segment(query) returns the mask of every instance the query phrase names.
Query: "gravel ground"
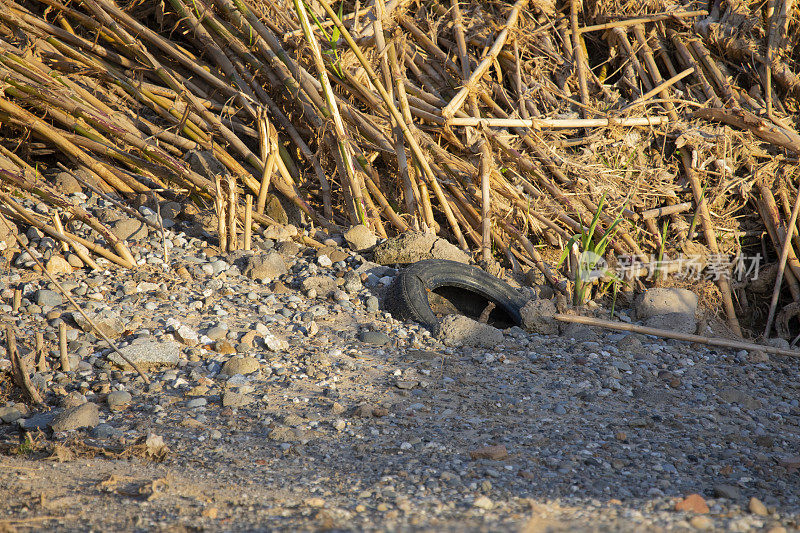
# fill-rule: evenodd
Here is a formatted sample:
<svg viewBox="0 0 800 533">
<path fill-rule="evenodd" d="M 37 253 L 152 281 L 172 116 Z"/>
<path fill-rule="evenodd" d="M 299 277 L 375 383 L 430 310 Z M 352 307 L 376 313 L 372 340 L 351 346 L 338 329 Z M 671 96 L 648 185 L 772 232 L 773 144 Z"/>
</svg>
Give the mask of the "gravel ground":
<svg viewBox="0 0 800 533">
<path fill-rule="evenodd" d="M 275 239 L 256 238 L 257 252 L 219 255 L 202 238 L 188 237 L 179 224 L 166 232 L 170 258 L 165 264 L 156 231 L 131 248 L 141 265 L 135 272 L 113 268 L 97 273 L 81 270 L 57 277 L 117 340 L 124 353 L 148 363 L 149 383 L 110 362 L 104 344 L 86 330 L 26 257 L 17 256 L 0 271 L 0 312 L 15 325 L 24 354 L 37 330 L 45 333 L 48 366 L 32 376 L 51 408 L 32 411 L 10 387 L 8 354 L 0 353 L 0 531 L 300 530 L 513 531 L 793 531 L 800 527 L 800 418 L 796 361 L 575 326 L 560 335 L 533 335 L 516 328 L 504 330 L 501 343 L 488 348 L 444 346 L 423 327 L 394 320 L 380 309 L 379 296 L 396 271 L 375 264 L 333 239 L 321 249 L 299 247 L 276 229 Z M 60 372 L 56 334 L 60 321 L 67 323 L 72 371 Z M 47 259 L 55 244 L 30 231 L 27 238 Z M 23 299 L 18 315 L 11 308 L 14 287 L 22 287 Z"/>
</svg>

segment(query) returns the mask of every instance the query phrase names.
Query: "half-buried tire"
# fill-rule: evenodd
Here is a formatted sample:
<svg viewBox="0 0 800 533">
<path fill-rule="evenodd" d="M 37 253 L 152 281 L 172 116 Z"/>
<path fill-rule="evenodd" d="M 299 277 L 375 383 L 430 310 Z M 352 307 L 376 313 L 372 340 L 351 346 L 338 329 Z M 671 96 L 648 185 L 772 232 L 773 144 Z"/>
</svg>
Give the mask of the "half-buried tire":
<svg viewBox="0 0 800 533">
<path fill-rule="evenodd" d="M 429 302 L 429 294 L 433 292 L 445 298 L 462 314 L 477 318 L 489 302 L 493 302 L 497 307 L 489 315 L 489 322 L 501 327 L 521 324 L 520 310 L 527 300 L 515 289 L 503 281 L 476 267 L 449 260 L 430 259 L 418 262 L 402 270 L 389 286 L 385 300 L 385 308 L 397 319 L 417 321 L 434 331 L 439 322 Z"/>
</svg>

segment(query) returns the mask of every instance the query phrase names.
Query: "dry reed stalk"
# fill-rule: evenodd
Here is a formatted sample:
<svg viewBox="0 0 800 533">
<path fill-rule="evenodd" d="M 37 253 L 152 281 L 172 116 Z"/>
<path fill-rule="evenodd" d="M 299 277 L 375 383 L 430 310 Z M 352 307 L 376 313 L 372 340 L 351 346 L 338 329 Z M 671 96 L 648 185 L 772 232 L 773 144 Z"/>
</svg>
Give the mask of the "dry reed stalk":
<svg viewBox="0 0 800 533">
<path fill-rule="evenodd" d="M 690 183 L 697 207 L 700 221 L 707 244 L 712 253 L 719 254 L 719 249 L 702 187 L 695 171 L 692 165 L 691 156 L 686 148 L 681 148 L 680 153 L 686 175 Z M 729 327 L 737 335 L 741 338 L 742 334 L 733 303 L 730 285 L 726 276 L 720 276 L 717 283 L 721 293 Z"/>
<path fill-rule="evenodd" d="M 767 345 L 757 344 L 716 337 L 707 337 L 698 335 L 679 333 L 673 331 L 630 324 L 622 322 L 615 322 L 591 317 L 558 313 L 553 317 L 560 322 L 576 323 L 615 330 L 624 331 L 695 343 L 741 350 L 757 351 L 791 357 L 800 357 L 800 351 L 788 350 Z"/>
<path fill-rule="evenodd" d="M 70 240 L 61 240 L 62 246 L 66 252 L 71 248 L 83 263 L 93 270 L 100 270 L 100 268 L 93 259 L 89 256 L 88 251 L 82 245 Z M 54 226 L 57 232 L 61 234 L 66 238 L 65 231 L 60 219 L 59 213 L 54 213 L 53 220 Z"/>
<path fill-rule="evenodd" d="M 44 337 L 42 331 L 38 330 L 35 333 L 35 342 L 36 364 L 36 372 L 45 372 L 49 371 L 49 366 L 46 359 L 45 349 L 44 342 Z"/>
<path fill-rule="evenodd" d="M 655 22 L 677 19 L 699 17 L 708 15 L 708 11 L 704 10 L 699 10 L 695 11 L 675 12 L 651 15 L 646 17 L 634 18 L 588 26 L 579 29 L 580 33 L 584 33 L 596 31 L 601 31 L 616 28 L 621 28 Z"/>
<path fill-rule="evenodd" d="M 800 194 L 797 193 L 788 224 L 778 263 L 778 270 L 772 295 L 766 324 L 763 336 L 768 339 L 771 330 L 780 293 L 780 289 L 783 279 L 786 264 L 789 257 L 791 245 L 791 241 L 800 210 Z"/>
<path fill-rule="evenodd" d="M 227 217 L 226 214 L 226 202 L 223 190 L 221 177 L 218 174 L 215 178 L 215 191 L 216 193 L 214 199 L 215 211 L 217 219 L 217 227 L 220 253 L 224 253 L 228 247 L 227 239 L 228 237 L 228 232 L 226 228 Z"/>
<path fill-rule="evenodd" d="M 12 374 L 17 386 L 21 388 L 34 404 L 45 405 L 41 396 L 31 382 L 28 370 L 25 361 L 20 355 L 17 349 L 14 328 L 12 324 L 6 324 L 6 343 L 7 351 L 12 363 Z"/>
<path fill-rule="evenodd" d="M 733 126 L 751 131 L 754 135 L 770 143 L 800 154 L 800 134 L 780 127 L 741 108 L 734 109 L 720 108 L 702 108 L 694 111 L 693 117 L 717 121 Z"/>
<path fill-rule="evenodd" d="M 547 119 L 531 118 L 527 119 L 499 118 L 454 117 L 448 122 L 452 126 L 473 126 L 507 128 L 513 127 L 520 128 L 547 129 L 563 129 L 620 126 L 624 127 L 639 126 L 654 126 L 669 123 L 669 118 L 663 117 L 656 117 L 599 118 L 595 119 Z"/>
<path fill-rule="evenodd" d="M 681 213 L 685 212 L 691 209 L 692 205 L 691 201 L 682 203 L 646 210 L 641 212 L 640 216 L 643 220 Z"/>
<path fill-rule="evenodd" d="M 481 204 L 482 244 L 482 259 L 488 263 L 491 259 L 491 205 L 490 182 L 491 171 L 494 165 L 492 154 L 487 140 L 483 138 L 480 142 L 480 152 L 481 158 L 480 162 Z"/>
<path fill-rule="evenodd" d="M 67 373 L 72 370 L 68 355 L 67 344 L 67 327 L 65 322 L 61 321 L 58 327 L 58 333 L 59 351 L 61 370 L 62 372 Z"/>
<path fill-rule="evenodd" d="M 583 105 L 581 109 L 584 119 L 588 119 L 590 115 L 589 108 L 589 99 L 586 69 L 587 71 L 587 65 L 582 44 L 581 42 L 578 15 L 580 8 L 581 0 L 570 0 L 570 20 L 573 55 L 573 62 L 579 85 L 580 98 Z"/>
<path fill-rule="evenodd" d="M 252 218 L 253 198 L 251 194 L 247 194 L 246 197 L 245 209 L 243 243 L 243 250 L 250 251 L 252 242 Z"/>
<path fill-rule="evenodd" d="M 510 30 L 515 26 L 520 10 L 527 4 L 528 0 L 518 0 L 513 6 L 504 26 L 486 55 L 476 67 L 469 78 L 464 85 L 448 104 L 442 110 L 442 116 L 449 121 L 461 107 L 469 94 L 481 80 L 504 46 Z"/>
<path fill-rule="evenodd" d="M 226 201 L 226 212 L 227 220 L 226 224 L 229 234 L 227 241 L 227 251 L 235 251 L 238 247 L 237 226 L 236 222 L 237 216 L 237 201 L 236 182 L 234 176 L 227 176 L 227 196 L 224 200 Z"/>
</svg>

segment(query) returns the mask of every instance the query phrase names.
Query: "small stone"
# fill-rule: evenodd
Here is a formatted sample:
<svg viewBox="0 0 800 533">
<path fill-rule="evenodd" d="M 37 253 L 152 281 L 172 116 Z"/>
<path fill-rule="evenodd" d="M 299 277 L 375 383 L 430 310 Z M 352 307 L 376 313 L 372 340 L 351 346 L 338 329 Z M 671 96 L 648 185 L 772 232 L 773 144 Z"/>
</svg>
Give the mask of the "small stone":
<svg viewBox="0 0 800 533">
<path fill-rule="evenodd" d="M 128 240 L 139 241 L 147 238 L 149 232 L 147 224 L 139 220 L 125 217 L 113 223 L 110 227 L 111 232 L 121 240 L 124 241 Z"/>
<path fill-rule="evenodd" d="M 749 511 L 753 514 L 761 516 L 766 516 L 769 514 L 767 508 L 759 499 L 755 497 L 751 497 L 748 506 Z"/>
<path fill-rule="evenodd" d="M 390 338 L 384 333 L 376 331 L 363 331 L 359 337 L 362 342 L 378 346 L 382 346 L 387 344 L 390 342 Z"/>
<path fill-rule="evenodd" d="M 56 291 L 41 289 L 34 292 L 34 302 L 40 306 L 48 306 L 53 307 L 61 305 L 63 301 L 61 294 Z"/>
<path fill-rule="evenodd" d="M 341 431 L 345 429 L 347 424 L 345 420 L 341 419 L 338 419 L 334 421 L 333 426 L 337 431 Z"/>
<path fill-rule="evenodd" d="M 22 413 L 12 405 L 7 407 L 0 407 L 0 419 L 5 423 L 10 423 L 14 422 L 22 417 Z"/>
<path fill-rule="evenodd" d="M 470 457 L 474 460 L 479 459 L 502 460 L 509 457 L 508 451 L 504 445 L 492 445 L 488 446 L 485 446 L 469 451 Z"/>
<path fill-rule="evenodd" d="M 226 391 L 223 395 L 222 399 L 222 403 L 223 407 L 237 408 L 246 406 L 253 402 L 254 399 L 249 395 L 237 392 L 230 391 Z"/>
<path fill-rule="evenodd" d="M 59 255 L 53 255 L 47 262 L 45 266 L 48 273 L 56 275 L 57 274 L 70 274 L 73 272 L 73 268 L 71 264 L 66 259 Z"/>
<path fill-rule="evenodd" d="M 86 427 L 92 428 L 99 424 L 99 411 L 97 405 L 90 402 L 84 404 L 73 408 L 67 409 L 55 417 L 50 424 L 51 428 L 55 431 L 59 432 L 72 430 Z"/>
<path fill-rule="evenodd" d="M 160 342 L 155 340 L 148 340 L 143 342 L 123 347 L 120 350 L 128 359 L 137 364 L 144 367 L 165 366 L 173 366 L 177 365 L 180 358 L 181 345 L 173 341 Z M 124 368 L 130 368 L 130 365 L 125 361 L 116 353 L 112 353 L 107 357 L 111 362 Z"/>
<path fill-rule="evenodd" d="M 214 351 L 220 354 L 225 355 L 232 355 L 236 353 L 236 351 L 232 344 L 226 339 L 215 341 L 214 346 Z"/>
<path fill-rule="evenodd" d="M 494 508 L 494 503 L 487 496 L 481 495 L 474 500 L 473 505 L 474 507 L 479 508 L 485 510 L 490 510 Z"/>
<path fill-rule="evenodd" d="M 333 402 L 331 406 L 331 412 L 336 415 L 342 414 L 345 410 L 345 407 L 341 405 L 341 404 L 337 402 Z"/>
<path fill-rule="evenodd" d="M 238 374 L 246 375 L 260 370 L 261 366 L 260 362 L 255 357 L 249 356 L 245 356 L 243 357 L 234 357 L 225 362 L 220 372 L 220 374 L 232 376 Z"/>
<path fill-rule="evenodd" d="M 377 313 L 379 309 L 379 302 L 378 298 L 374 296 L 369 296 L 365 303 L 366 311 L 369 313 Z"/>
<path fill-rule="evenodd" d="M 752 350 L 747 352 L 747 358 L 746 358 L 749 363 L 769 363 L 770 359 L 768 354 L 761 350 Z"/>
<path fill-rule="evenodd" d="M 202 397 L 198 398 L 194 398 L 190 400 L 186 403 L 186 407 L 192 409 L 203 407 L 207 405 L 207 399 Z"/>
<path fill-rule="evenodd" d="M 284 274 L 288 271 L 286 264 L 280 253 L 271 250 L 262 254 L 246 257 L 243 272 L 245 276 L 258 281 L 272 280 Z"/>
<path fill-rule="evenodd" d="M 176 336 L 180 342 L 188 346 L 196 346 L 199 342 L 199 337 L 198 333 L 191 328 L 185 325 L 180 325 L 175 332 Z"/>
<path fill-rule="evenodd" d="M 365 225 L 355 225 L 344 233 L 344 239 L 352 250 L 359 252 L 364 251 L 374 246 L 377 242 L 377 238 Z"/>
<path fill-rule="evenodd" d="M 705 514 L 709 512 L 709 508 L 703 497 L 695 493 L 687 496 L 675 505 L 675 510 L 678 511 L 692 512 L 700 514 Z"/>
<path fill-rule="evenodd" d="M 108 316 L 86 311 L 87 316 L 93 321 L 103 334 L 111 338 L 116 338 L 120 336 L 123 331 L 125 331 L 125 326 L 117 314 L 112 314 Z M 81 313 L 73 312 L 72 318 L 84 332 L 91 333 L 95 333 L 93 326 Z M 116 354 L 111 354 L 111 359 L 120 357 Z M 121 364 L 115 361 L 115 364 Z M 173 343 L 177 346 L 177 343 Z"/>
<path fill-rule="evenodd" d="M 709 517 L 702 515 L 694 516 L 689 520 L 690 525 L 696 529 L 701 530 L 710 530 L 714 527 L 714 523 Z"/>
<path fill-rule="evenodd" d="M 106 401 L 110 409 L 115 411 L 124 409 L 131 403 L 132 397 L 130 393 L 126 391 L 111 391 L 106 397 Z"/>
<path fill-rule="evenodd" d="M 311 497 L 304 500 L 304 504 L 309 507 L 316 508 L 320 508 L 324 507 L 326 502 L 323 498 L 317 497 Z"/>
<path fill-rule="evenodd" d="M 332 266 L 333 262 L 327 255 L 320 255 L 322 256 L 318 257 L 317 261 L 319 265 L 326 268 Z"/>
</svg>

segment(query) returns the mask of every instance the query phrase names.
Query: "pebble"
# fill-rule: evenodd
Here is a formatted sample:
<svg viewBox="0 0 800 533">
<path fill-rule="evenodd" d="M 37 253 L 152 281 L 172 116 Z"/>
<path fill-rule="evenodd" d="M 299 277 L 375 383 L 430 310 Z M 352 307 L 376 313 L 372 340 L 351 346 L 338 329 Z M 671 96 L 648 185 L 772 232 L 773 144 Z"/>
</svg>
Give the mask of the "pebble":
<svg viewBox="0 0 800 533">
<path fill-rule="evenodd" d="M 67 431 L 82 428 L 92 428 L 99 424 L 99 410 L 97 405 L 91 402 L 88 402 L 78 406 L 66 409 L 55 417 L 50 424 L 51 428 L 56 432 Z"/>
</svg>

